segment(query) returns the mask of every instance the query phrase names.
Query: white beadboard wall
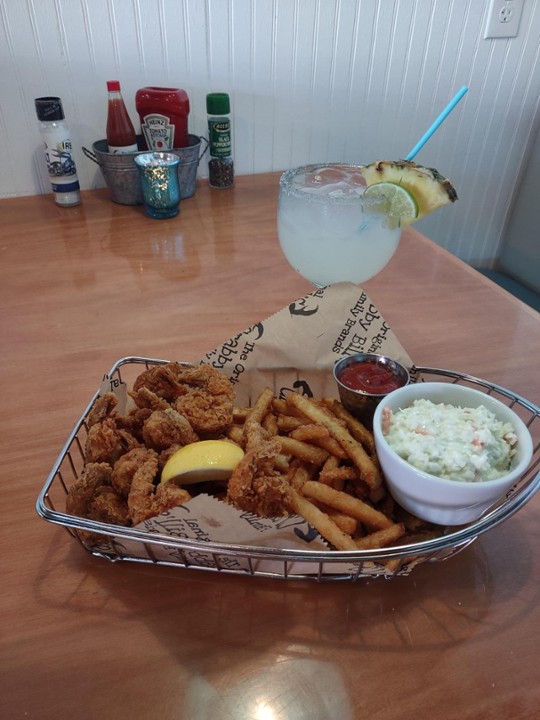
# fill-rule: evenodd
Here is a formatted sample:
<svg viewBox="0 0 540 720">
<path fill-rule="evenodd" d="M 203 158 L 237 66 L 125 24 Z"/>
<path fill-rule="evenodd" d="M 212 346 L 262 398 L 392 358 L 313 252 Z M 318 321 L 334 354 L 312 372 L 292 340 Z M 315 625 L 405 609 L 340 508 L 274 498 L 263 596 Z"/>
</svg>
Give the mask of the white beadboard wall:
<svg viewBox="0 0 540 720">
<path fill-rule="evenodd" d="M 24 0 L 0 0 L 0 198 L 49 192 L 33 103 L 37 96 L 58 95 L 62 98 L 74 145 L 79 176 L 83 189 L 104 185 L 99 169 L 81 151 L 103 137 L 106 118 L 106 79 L 119 79 L 132 117 L 135 121 L 134 92 L 144 85 L 180 86 L 188 92 L 191 101 L 190 132 L 203 136 L 206 131 L 205 96 L 208 91 L 229 91 L 233 108 L 235 162 L 237 175 L 284 169 L 308 162 L 331 160 L 357 162 L 404 157 L 462 84 L 470 91 L 416 159 L 439 170 L 454 182 L 461 200 L 419 222 L 417 228 L 469 263 L 488 266 L 496 259 L 517 184 L 539 123 L 540 55 L 540 2 L 525 0 L 518 38 L 483 40 L 489 0 Z M 207 174 L 204 161 L 198 173 Z"/>
</svg>

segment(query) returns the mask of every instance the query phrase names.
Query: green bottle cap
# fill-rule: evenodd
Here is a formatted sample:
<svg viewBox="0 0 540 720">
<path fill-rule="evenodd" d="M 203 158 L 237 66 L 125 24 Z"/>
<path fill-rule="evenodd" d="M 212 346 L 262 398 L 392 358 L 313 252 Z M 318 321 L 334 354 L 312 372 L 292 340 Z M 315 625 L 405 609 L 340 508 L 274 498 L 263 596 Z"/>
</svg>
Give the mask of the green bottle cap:
<svg viewBox="0 0 540 720">
<path fill-rule="evenodd" d="M 207 113 L 213 115 L 225 115 L 230 113 L 230 104 L 229 95 L 226 93 L 211 93 L 206 95 L 206 101 Z"/>
</svg>

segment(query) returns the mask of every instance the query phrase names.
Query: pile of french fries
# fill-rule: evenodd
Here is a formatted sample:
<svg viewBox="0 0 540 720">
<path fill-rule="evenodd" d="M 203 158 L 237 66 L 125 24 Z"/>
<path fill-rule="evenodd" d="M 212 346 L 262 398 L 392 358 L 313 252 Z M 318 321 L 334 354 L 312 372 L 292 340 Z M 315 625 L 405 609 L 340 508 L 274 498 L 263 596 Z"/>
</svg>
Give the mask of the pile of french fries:
<svg viewBox="0 0 540 720">
<path fill-rule="evenodd" d="M 285 399 L 276 399 L 270 389 L 265 388 L 250 408 L 236 407 L 233 414 L 234 422 L 229 428 L 228 437 L 249 452 L 260 442 L 277 441 L 282 451 L 273 460 L 274 468 L 282 474 L 285 491 L 286 513 L 301 515 L 336 550 L 376 549 L 404 542 L 415 542 L 441 534 L 442 528 L 437 529 L 404 511 L 387 492 L 376 454 L 373 434 L 335 399 L 327 398 L 318 401 L 296 393 L 289 393 Z"/>
</svg>

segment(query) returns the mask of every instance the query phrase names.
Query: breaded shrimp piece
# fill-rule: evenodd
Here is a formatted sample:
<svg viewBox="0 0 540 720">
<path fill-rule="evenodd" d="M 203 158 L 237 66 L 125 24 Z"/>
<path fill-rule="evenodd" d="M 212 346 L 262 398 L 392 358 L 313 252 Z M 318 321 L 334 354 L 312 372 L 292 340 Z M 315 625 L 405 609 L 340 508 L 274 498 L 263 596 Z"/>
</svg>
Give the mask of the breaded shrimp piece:
<svg viewBox="0 0 540 720">
<path fill-rule="evenodd" d="M 207 364 L 192 368 L 184 368 L 179 377 L 182 384 L 181 391 L 174 405 L 178 411 L 187 417 L 195 431 L 202 434 L 210 434 L 224 431 L 233 419 L 233 406 L 235 394 L 234 387 L 225 375 Z"/>
<path fill-rule="evenodd" d="M 162 483 L 155 487 L 154 482 L 158 472 L 158 457 L 155 453 L 140 465 L 134 475 L 127 501 L 130 515 L 133 525 L 136 525 L 167 510 L 182 504 L 191 498 L 190 494 L 185 490 L 170 482 Z"/>
<path fill-rule="evenodd" d="M 114 393 L 109 392 L 97 398 L 87 417 L 87 425 L 89 428 L 108 417 L 112 415 L 118 403 L 118 399 Z"/>
<path fill-rule="evenodd" d="M 158 458 L 156 452 L 146 458 L 138 467 L 134 474 L 127 500 L 128 507 L 131 519 L 134 525 L 149 517 L 148 512 L 151 509 L 154 498 L 155 490 L 154 481 L 158 471 Z"/>
<path fill-rule="evenodd" d="M 146 421 L 143 428 L 143 438 L 147 446 L 158 451 L 164 450 L 168 448 L 172 445 L 186 445 L 199 440 L 198 436 L 193 430 L 188 420 L 182 414 L 170 408 L 165 410 L 157 410 L 153 412 Z"/>
<path fill-rule="evenodd" d="M 129 394 L 133 399 L 136 405 L 140 408 L 148 408 L 152 410 L 163 410 L 170 407 L 170 403 L 166 400 L 145 386 L 141 386 L 138 390 L 129 392 Z"/>
<path fill-rule="evenodd" d="M 132 396 L 137 394 L 143 387 L 154 394 L 168 402 L 172 402 L 179 394 L 181 381 L 179 377 L 184 367 L 180 363 L 174 362 L 157 365 L 142 372 L 136 379 L 133 386 Z"/>
<path fill-rule="evenodd" d="M 106 463 L 88 463 L 84 468 L 80 476 L 74 484 L 69 488 L 66 500 L 66 510 L 67 514 L 73 515 L 84 518 L 88 517 L 89 510 L 89 506 L 99 488 L 106 487 L 110 487 L 111 483 L 112 468 Z"/>
<path fill-rule="evenodd" d="M 191 499 L 191 494 L 185 489 L 170 481 L 165 483 L 160 483 L 157 488 L 153 505 L 153 514 L 158 515 L 168 510 L 183 504 Z"/>
<path fill-rule="evenodd" d="M 226 376 L 218 370 L 208 365 L 190 366 L 172 362 L 150 368 L 139 375 L 130 394 L 139 407 L 147 406 L 153 409 L 166 409 L 160 406 L 163 401 L 168 403 L 188 419 L 196 433 L 208 435 L 223 432 L 232 421 L 234 394 L 234 388 Z"/>
<path fill-rule="evenodd" d="M 155 451 L 142 447 L 134 448 L 123 455 L 116 461 L 113 467 L 111 479 L 112 486 L 119 496 L 126 498 L 128 497 L 134 475 L 138 468 L 148 460 L 156 455 Z"/>
<path fill-rule="evenodd" d="M 93 520 L 106 523 L 123 526 L 130 526 L 131 522 L 126 499 L 121 497 L 112 487 L 102 486 L 96 490 L 95 496 L 90 503 L 88 509 L 88 517 Z"/>
<path fill-rule="evenodd" d="M 115 415 L 115 424 L 118 429 L 126 430 L 131 435 L 138 441 L 142 443 L 143 441 L 142 432 L 144 423 L 152 413 L 151 408 L 138 408 L 138 407 L 130 410 L 127 415 Z"/>
<path fill-rule="evenodd" d="M 114 418 L 109 417 L 104 420 L 95 424 L 89 429 L 85 444 L 85 458 L 86 462 L 106 462 L 113 465 L 120 456 L 128 450 L 139 445 L 138 441 L 128 432 L 117 428 Z"/>
<path fill-rule="evenodd" d="M 184 446 L 179 444 L 174 444 L 159 453 L 159 469 L 160 474 L 167 462 L 174 453 Z"/>
<path fill-rule="evenodd" d="M 234 470 L 228 484 L 227 501 L 239 509 L 264 517 L 276 517 L 288 514 L 287 504 L 289 487 L 281 474 L 273 468 L 273 461 L 280 453 L 281 447 L 278 441 L 266 441 L 247 451 Z"/>
</svg>

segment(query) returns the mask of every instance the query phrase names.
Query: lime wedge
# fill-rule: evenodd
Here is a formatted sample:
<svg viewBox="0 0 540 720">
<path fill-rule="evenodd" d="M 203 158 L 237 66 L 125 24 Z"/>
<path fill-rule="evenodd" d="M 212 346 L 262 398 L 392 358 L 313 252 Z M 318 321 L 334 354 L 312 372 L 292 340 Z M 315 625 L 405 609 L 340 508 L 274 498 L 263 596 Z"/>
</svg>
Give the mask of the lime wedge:
<svg viewBox="0 0 540 720">
<path fill-rule="evenodd" d="M 418 216 L 418 205 L 415 198 L 409 191 L 399 184 L 391 182 L 380 182 L 368 186 L 365 190 L 363 196 L 374 200 L 381 199 L 381 208 L 390 215 L 391 218 L 401 225 L 407 225 L 413 222 Z"/>
</svg>

